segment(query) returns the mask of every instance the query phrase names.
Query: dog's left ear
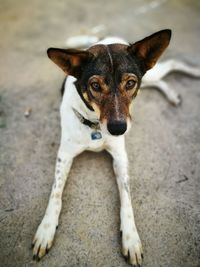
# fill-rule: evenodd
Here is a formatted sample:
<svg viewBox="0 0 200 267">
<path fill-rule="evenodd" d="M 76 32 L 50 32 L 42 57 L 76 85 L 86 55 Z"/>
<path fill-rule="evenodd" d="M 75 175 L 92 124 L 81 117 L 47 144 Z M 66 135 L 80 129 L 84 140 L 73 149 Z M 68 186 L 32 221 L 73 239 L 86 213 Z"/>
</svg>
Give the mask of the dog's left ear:
<svg viewBox="0 0 200 267">
<path fill-rule="evenodd" d="M 129 46 L 128 47 L 128 52 L 133 55 L 135 56 L 144 63 L 145 71 L 145 72 L 153 67 L 156 63 L 158 59 L 162 54 L 167 47 L 170 41 L 171 37 L 171 30 L 167 29 L 155 33 L 147 37 L 142 40 L 135 43 Z"/>
<path fill-rule="evenodd" d="M 48 57 L 64 71 L 67 75 L 71 75 L 77 78 L 79 77 L 81 70 L 82 66 L 90 59 L 91 59 L 92 55 L 90 52 L 82 50 L 74 49 L 65 49 L 53 48 L 49 48 L 47 51 L 47 53 Z"/>
</svg>

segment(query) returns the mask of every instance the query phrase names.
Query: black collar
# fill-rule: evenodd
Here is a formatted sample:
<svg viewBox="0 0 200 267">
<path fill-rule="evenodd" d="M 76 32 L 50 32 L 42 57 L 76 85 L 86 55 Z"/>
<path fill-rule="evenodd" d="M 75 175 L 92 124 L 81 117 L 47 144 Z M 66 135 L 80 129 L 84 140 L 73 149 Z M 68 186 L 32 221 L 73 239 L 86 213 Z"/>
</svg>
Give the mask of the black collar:
<svg viewBox="0 0 200 267">
<path fill-rule="evenodd" d="M 79 120 L 82 124 L 86 125 L 92 129 L 99 130 L 100 130 L 100 126 L 99 122 L 93 122 L 89 120 L 88 120 L 81 115 L 76 109 L 72 108 L 75 114 Z"/>
</svg>

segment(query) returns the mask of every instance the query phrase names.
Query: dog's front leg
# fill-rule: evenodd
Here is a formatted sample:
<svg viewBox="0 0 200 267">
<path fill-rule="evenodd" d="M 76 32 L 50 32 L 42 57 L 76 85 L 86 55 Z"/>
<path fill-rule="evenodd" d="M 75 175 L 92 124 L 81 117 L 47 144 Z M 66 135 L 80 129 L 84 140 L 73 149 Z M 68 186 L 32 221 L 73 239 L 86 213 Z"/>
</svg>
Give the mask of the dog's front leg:
<svg viewBox="0 0 200 267">
<path fill-rule="evenodd" d="M 135 266 L 140 266 L 142 261 L 143 254 L 141 242 L 136 228 L 132 206 L 130 192 L 129 184 L 128 165 L 128 160 L 124 142 L 124 137 L 118 137 L 116 142 L 112 143 L 112 146 L 109 147 L 108 152 L 112 155 L 113 159 L 113 165 L 116 176 L 120 197 L 121 204 L 120 213 L 121 225 L 120 229 L 122 233 L 122 252 L 125 257 L 128 258 L 129 263 Z"/>
<path fill-rule="evenodd" d="M 58 153 L 56 164 L 55 173 L 55 177 L 50 196 L 48 205 L 44 216 L 38 228 L 32 243 L 33 249 L 33 259 L 38 260 L 46 254 L 52 245 L 56 229 L 58 225 L 58 221 L 61 209 L 62 203 L 62 195 L 64 187 L 75 153 L 72 153 L 69 149 L 69 148 L 61 146 Z M 68 152 L 66 151 L 70 151 L 70 153 Z"/>
</svg>

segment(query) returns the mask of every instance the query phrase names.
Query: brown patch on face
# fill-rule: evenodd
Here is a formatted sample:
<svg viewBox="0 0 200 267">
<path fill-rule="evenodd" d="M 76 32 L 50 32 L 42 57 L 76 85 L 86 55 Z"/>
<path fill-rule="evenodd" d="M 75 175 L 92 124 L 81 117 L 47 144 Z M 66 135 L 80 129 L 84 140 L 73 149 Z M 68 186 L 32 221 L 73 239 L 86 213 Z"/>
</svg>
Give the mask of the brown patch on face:
<svg viewBox="0 0 200 267">
<path fill-rule="evenodd" d="M 89 103 L 91 101 L 89 101 L 87 92 L 84 92 L 83 95 L 84 99 Z"/>
<path fill-rule="evenodd" d="M 89 78 L 88 83 L 88 89 L 83 95 L 86 101 L 87 101 L 92 107 L 94 103 L 98 105 L 100 104 L 102 96 L 108 94 L 109 92 L 109 88 L 105 81 L 105 79 L 103 76 L 97 75 L 93 75 L 93 76 Z M 96 110 L 99 108 L 95 106 L 94 109 Z"/>
<path fill-rule="evenodd" d="M 91 77 L 90 78 L 88 82 L 89 86 L 91 92 L 94 97 L 99 96 L 100 93 L 105 94 L 109 93 L 109 88 L 105 81 L 105 78 L 102 76 L 98 75 L 94 75 Z"/>
<path fill-rule="evenodd" d="M 125 73 L 124 75 L 123 73 L 121 84 L 120 82 L 119 88 L 120 92 L 127 95 L 127 97 L 130 97 L 130 103 L 133 97 L 136 97 L 138 90 L 138 80 L 137 76 L 131 73 Z"/>
<path fill-rule="evenodd" d="M 130 105 L 129 97 L 125 96 L 127 95 L 117 94 L 112 94 L 114 93 L 108 95 L 104 95 L 102 99 L 101 104 L 99 107 L 100 111 L 100 120 L 101 122 L 105 121 L 109 122 L 110 121 L 118 121 L 122 120 L 126 121 L 126 119 L 130 116 L 129 113 L 129 103 Z"/>
<path fill-rule="evenodd" d="M 96 103 L 92 103 L 91 101 L 91 105 L 96 113 L 98 117 L 99 119 L 100 117 L 100 111 L 99 107 Z"/>
<path fill-rule="evenodd" d="M 121 82 L 117 85 L 115 91 L 106 84 L 104 77 L 100 76 L 95 76 L 91 77 L 90 82 L 89 92 L 88 93 L 92 106 L 99 116 L 101 122 L 118 121 L 123 120 L 121 121 L 126 121 L 130 116 L 130 106 L 133 99 L 137 95 L 138 87 L 138 80 L 137 76 L 131 73 L 126 73 L 122 75 Z M 99 89 L 95 90 L 90 86 L 94 82 L 99 84 Z"/>
</svg>

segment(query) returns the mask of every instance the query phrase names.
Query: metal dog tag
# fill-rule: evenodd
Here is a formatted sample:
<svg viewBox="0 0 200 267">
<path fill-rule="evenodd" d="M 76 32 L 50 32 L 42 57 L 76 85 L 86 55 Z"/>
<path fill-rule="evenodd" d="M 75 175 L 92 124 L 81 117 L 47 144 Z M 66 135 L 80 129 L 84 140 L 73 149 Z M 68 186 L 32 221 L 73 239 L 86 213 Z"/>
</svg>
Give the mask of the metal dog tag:
<svg viewBox="0 0 200 267">
<path fill-rule="evenodd" d="M 102 136 L 101 132 L 95 131 L 91 133 L 91 139 L 93 140 L 97 140 L 102 138 Z"/>
</svg>

